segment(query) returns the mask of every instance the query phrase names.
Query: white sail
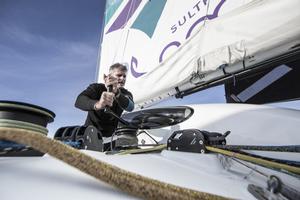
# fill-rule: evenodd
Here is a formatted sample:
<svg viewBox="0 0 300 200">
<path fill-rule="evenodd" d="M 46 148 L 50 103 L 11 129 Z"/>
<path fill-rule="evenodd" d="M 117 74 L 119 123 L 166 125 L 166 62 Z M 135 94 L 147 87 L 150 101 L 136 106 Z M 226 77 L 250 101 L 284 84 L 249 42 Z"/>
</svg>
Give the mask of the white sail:
<svg viewBox="0 0 300 200">
<path fill-rule="evenodd" d="M 137 106 L 144 106 L 173 95 L 181 91 L 207 84 L 213 81 L 226 77 L 228 73 L 232 74 L 250 68 L 255 64 L 290 51 L 300 40 L 300 14 L 298 9 L 300 5 L 299 0 L 281 1 L 273 1 L 269 0 L 261 1 L 231 1 L 219 0 L 201 1 L 197 0 L 181 1 L 139 1 L 129 0 L 121 3 L 107 23 L 104 30 L 100 68 L 100 72 L 98 76 L 98 81 L 102 81 L 103 74 L 111 64 L 116 62 L 127 63 L 129 68 L 127 86 L 133 94 Z M 224 69 L 219 68 L 226 65 Z"/>
</svg>

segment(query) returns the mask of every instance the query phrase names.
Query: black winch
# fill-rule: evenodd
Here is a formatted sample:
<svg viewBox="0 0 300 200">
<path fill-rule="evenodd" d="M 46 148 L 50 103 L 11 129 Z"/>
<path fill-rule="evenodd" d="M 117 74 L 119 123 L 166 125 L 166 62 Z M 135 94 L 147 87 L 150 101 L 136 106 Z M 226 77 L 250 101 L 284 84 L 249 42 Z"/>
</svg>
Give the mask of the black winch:
<svg viewBox="0 0 300 200">
<path fill-rule="evenodd" d="M 54 139 L 59 140 L 75 148 L 79 149 L 83 149 L 97 151 L 103 151 L 102 135 L 101 134 L 96 127 L 92 126 L 65 126 L 67 127 L 62 127 L 57 130 L 54 136 Z"/>
<path fill-rule="evenodd" d="M 197 129 L 187 129 L 183 130 L 175 131 L 169 138 L 167 142 L 167 149 L 175 151 L 192 152 L 204 153 L 208 151 L 207 150 L 204 146 L 215 145 L 225 145 L 226 143 L 226 139 L 225 139 L 230 133 L 230 131 L 228 131 L 223 134 L 215 132 L 202 131 Z"/>
<path fill-rule="evenodd" d="M 48 131 L 47 128 L 47 124 L 54 121 L 55 114 L 51 111 L 42 107 L 26 103 L 13 101 L 0 101 L 0 127 L 7 128 L 14 128 L 28 130 L 37 132 L 42 134 L 47 135 Z M 45 154 L 35 150 L 30 147 L 19 144 L 13 142 L 0 140 L 0 156 L 41 156 Z"/>
</svg>

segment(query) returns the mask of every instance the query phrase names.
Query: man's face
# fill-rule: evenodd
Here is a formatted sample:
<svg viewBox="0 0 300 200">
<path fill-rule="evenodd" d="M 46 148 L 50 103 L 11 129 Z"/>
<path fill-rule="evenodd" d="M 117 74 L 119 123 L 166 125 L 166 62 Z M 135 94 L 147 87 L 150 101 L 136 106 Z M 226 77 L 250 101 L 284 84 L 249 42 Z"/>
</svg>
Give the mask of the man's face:
<svg viewBox="0 0 300 200">
<path fill-rule="evenodd" d="M 110 72 L 110 76 L 111 75 L 115 78 L 117 79 L 118 85 L 117 84 L 118 88 L 120 87 L 124 87 L 125 85 L 127 73 L 127 71 L 123 71 L 117 68 L 113 70 Z"/>
</svg>

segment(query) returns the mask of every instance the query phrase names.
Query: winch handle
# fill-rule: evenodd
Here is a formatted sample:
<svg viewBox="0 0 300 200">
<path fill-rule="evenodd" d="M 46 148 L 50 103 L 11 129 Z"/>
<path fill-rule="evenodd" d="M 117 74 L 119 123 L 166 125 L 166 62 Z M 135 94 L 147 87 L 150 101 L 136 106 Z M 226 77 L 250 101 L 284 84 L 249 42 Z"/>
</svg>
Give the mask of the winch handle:
<svg viewBox="0 0 300 200">
<path fill-rule="evenodd" d="M 227 131 L 223 134 L 224 138 L 226 138 L 231 132 L 232 131 Z"/>
<path fill-rule="evenodd" d="M 118 121 L 127 126 L 131 125 L 130 124 L 129 122 L 123 119 L 113 112 L 110 108 L 106 108 L 104 111 L 104 112 L 109 114 L 116 118 L 117 120 L 118 118 Z"/>
</svg>

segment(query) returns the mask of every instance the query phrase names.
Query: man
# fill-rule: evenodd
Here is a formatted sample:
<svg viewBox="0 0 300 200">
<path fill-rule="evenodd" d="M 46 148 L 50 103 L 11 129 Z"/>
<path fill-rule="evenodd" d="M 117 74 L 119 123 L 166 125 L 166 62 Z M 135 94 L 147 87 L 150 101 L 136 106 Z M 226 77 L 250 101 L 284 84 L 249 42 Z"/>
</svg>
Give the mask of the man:
<svg viewBox="0 0 300 200">
<path fill-rule="evenodd" d="M 88 114 L 85 123 L 86 126 L 91 125 L 95 126 L 101 132 L 103 137 L 111 137 L 118 123 L 118 120 L 110 114 L 105 112 L 105 108 L 109 107 L 113 112 L 119 116 L 121 116 L 123 110 L 130 111 L 134 110 L 134 104 L 132 94 L 127 90 L 124 87 L 126 80 L 127 70 L 126 66 L 119 63 L 117 63 L 109 67 L 109 75 L 104 75 L 104 83 L 96 83 L 89 85 L 89 87 L 80 93 L 75 103 L 75 107 L 88 112 Z"/>
</svg>

